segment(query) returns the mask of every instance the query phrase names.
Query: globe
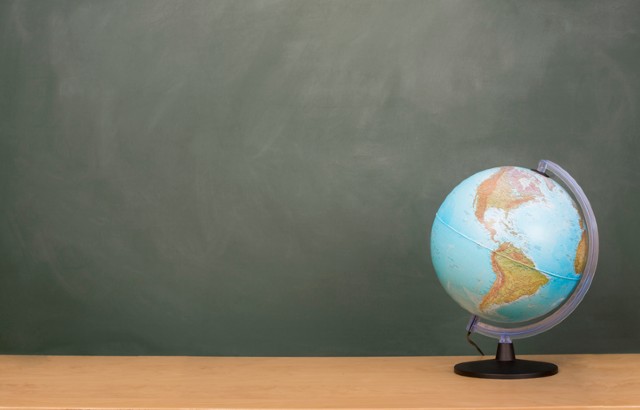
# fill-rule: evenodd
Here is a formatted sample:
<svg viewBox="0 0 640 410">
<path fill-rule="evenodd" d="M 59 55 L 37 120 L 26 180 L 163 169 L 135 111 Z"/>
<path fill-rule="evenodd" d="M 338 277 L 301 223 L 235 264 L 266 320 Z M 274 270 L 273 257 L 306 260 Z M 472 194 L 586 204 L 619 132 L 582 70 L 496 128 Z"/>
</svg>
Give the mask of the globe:
<svg viewBox="0 0 640 410">
<path fill-rule="evenodd" d="M 462 307 L 472 314 L 467 329 L 467 340 L 483 354 L 469 336 L 473 333 L 499 338 L 496 359 L 457 363 L 453 372 L 464 376 L 488 378 L 513 379 L 551 376 L 559 371 L 554 363 L 516 359 L 512 339 L 528 337 L 547 331 L 571 314 L 583 298 L 589 288 L 597 265 L 599 240 L 596 220 L 589 202 L 579 185 L 564 169 L 548 160 L 541 160 L 536 170 L 513 166 L 507 166 L 489 169 L 474 174 L 457 185 L 446 198 L 436 213 L 431 233 L 431 256 L 438 279 L 448 294 Z M 564 185 L 549 177 L 548 170 Z"/>
<path fill-rule="evenodd" d="M 525 322 L 542 317 L 560 305 L 571 295 L 585 268 L 587 246 L 585 224 L 576 204 L 564 188 L 552 179 L 532 170 L 520 167 L 506 166 L 479 172 L 464 180 L 448 195 L 436 214 L 431 233 L 431 248 L 433 264 L 438 277 L 445 290 L 458 304 L 471 313 L 484 319 L 499 323 Z"/>
</svg>

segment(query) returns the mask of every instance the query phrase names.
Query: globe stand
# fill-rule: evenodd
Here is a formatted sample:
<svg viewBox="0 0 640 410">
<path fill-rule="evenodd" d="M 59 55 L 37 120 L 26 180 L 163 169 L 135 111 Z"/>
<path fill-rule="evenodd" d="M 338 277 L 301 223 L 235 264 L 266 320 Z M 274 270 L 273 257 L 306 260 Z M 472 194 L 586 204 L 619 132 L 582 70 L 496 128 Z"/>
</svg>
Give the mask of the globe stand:
<svg viewBox="0 0 640 410">
<path fill-rule="evenodd" d="M 495 359 L 488 360 L 472 361 L 457 364 L 453 367 L 455 373 L 462 376 L 492 379 L 522 379 L 544 377 L 554 375 L 558 373 L 558 368 L 555 364 L 546 362 L 516 359 L 513 344 L 510 340 L 505 342 L 501 340 L 498 346 Z"/>
</svg>

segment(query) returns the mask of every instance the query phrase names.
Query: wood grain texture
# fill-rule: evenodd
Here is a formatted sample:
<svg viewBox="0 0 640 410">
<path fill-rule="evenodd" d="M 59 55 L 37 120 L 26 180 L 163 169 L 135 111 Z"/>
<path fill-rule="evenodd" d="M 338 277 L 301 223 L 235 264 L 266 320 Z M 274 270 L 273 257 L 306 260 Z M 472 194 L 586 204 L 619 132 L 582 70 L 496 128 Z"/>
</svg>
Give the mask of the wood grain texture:
<svg viewBox="0 0 640 410">
<path fill-rule="evenodd" d="M 526 356 L 530 358 L 553 361 L 560 366 L 560 374 L 540 379 L 507 381 L 464 378 L 453 374 L 451 366 L 470 357 L 294 358 L 168 357 L 32 356 L 0 356 L 0 408 L 27 409 L 103 409 L 107 408 L 152 409 L 194 408 L 203 409 L 315 409 L 322 408 L 359 409 L 371 408 L 452 409 L 477 408 L 485 409 L 582 408 L 640 408 L 640 355 L 559 355 L 555 356 Z"/>
</svg>

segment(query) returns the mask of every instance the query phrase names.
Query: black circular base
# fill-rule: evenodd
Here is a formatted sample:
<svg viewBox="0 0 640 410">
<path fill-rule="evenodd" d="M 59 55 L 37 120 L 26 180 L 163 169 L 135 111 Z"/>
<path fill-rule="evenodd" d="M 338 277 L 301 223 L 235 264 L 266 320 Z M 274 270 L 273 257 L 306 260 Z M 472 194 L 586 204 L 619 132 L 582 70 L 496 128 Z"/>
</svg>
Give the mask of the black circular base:
<svg viewBox="0 0 640 410">
<path fill-rule="evenodd" d="M 459 375 L 470 377 L 496 379 L 519 379 L 543 377 L 551 376 L 558 373 L 558 366 L 552 363 L 516 359 L 511 361 L 500 361 L 493 359 L 489 360 L 474 361 L 459 363 L 454 366 L 454 372 Z"/>
</svg>

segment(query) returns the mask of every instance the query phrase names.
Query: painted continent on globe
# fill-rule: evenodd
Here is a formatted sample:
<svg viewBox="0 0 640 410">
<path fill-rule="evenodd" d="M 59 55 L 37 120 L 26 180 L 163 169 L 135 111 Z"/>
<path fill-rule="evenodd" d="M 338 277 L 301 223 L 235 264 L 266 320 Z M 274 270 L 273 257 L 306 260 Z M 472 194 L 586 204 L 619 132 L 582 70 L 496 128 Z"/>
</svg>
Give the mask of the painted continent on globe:
<svg viewBox="0 0 640 410">
<path fill-rule="evenodd" d="M 480 172 L 463 181 L 451 192 L 437 212 L 432 231 L 432 257 L 439 279 L 449 294 L 465 309 L 481 317 L 498 322 L 522 322 L 542 316 L 554 309 L 570 295 L 585 267 L 586 253 L 586 235 L 582 219 L 573 200 L 563 188 L 553 180 L 534 171 L 517 167 L 501 167 Z"/>
</svg>

